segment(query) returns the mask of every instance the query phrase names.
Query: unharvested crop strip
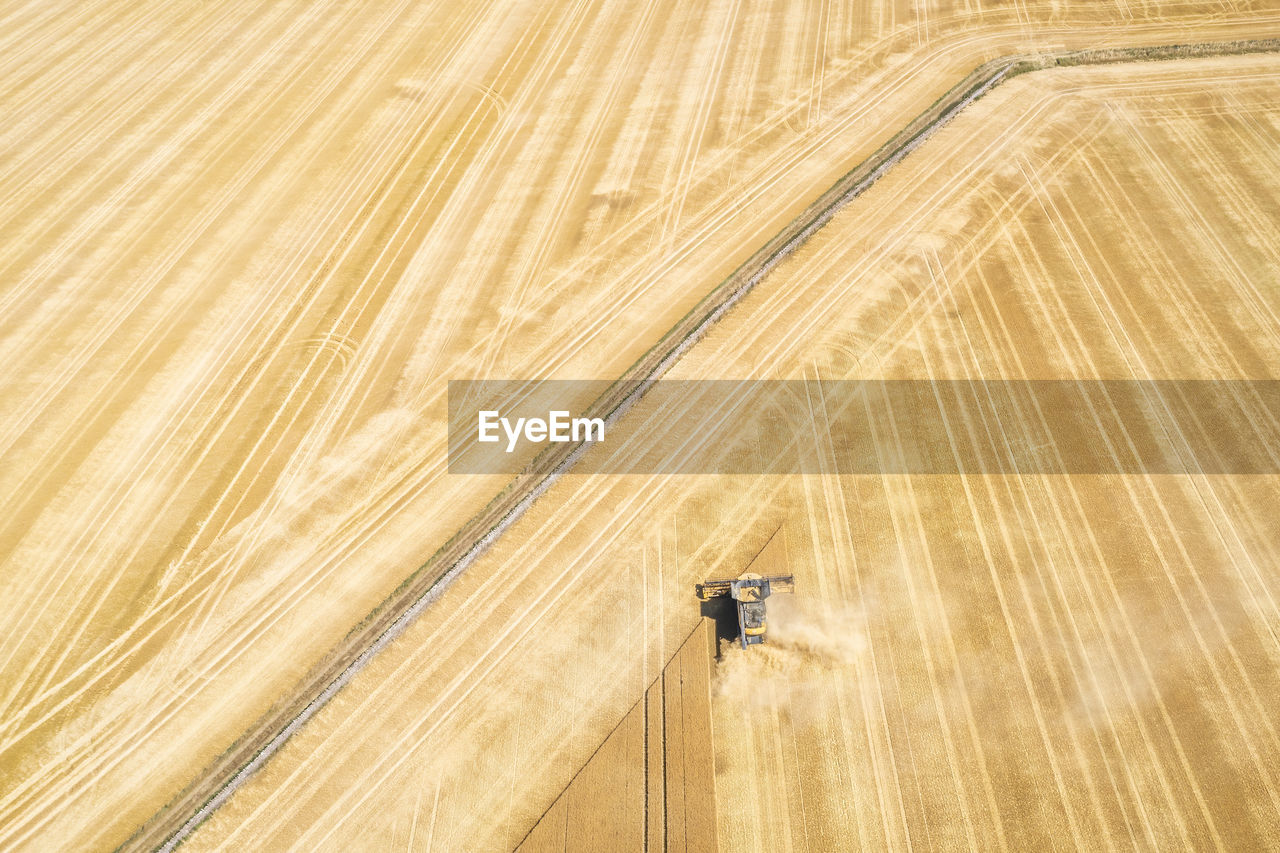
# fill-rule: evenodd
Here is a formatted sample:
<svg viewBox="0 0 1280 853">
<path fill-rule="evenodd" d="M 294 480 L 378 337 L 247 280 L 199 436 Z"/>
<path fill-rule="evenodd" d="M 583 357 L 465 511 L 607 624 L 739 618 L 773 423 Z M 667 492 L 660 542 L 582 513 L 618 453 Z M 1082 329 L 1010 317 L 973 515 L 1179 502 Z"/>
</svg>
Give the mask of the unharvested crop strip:
<svg viewBox="0 0 1280 853">
<path fill-rule="evenodd" d="M 590 446 L 581 443 L 555 446 L 536 459 L 527 473 L 519 475 L 369 614 L 300 681 L 287 697 L 277 702 L 231 746 L 121 846 L 120 850 L 175 849 L 379 652 L 403 632 L 424 609 L 574 464 Z M 708 294 L 586 410 L 586 415 L 615 422 L 733 307 L 771 271 L 849 203 L 970 104 L 1003 81 L 1026 72 L 1061 67 L 1246 54 L 1280 51 L 1280 38 L 1216 43 L 1104 49 L 1003 57 L 980 65 L 869 157 L 833 185 Z"/>
<path fill-rule="evenodd" d="M 537 825 L 567 793 L 582 773 L 637 708 L 641 708 L 643 712 L 642 733 L 643 754 L 642 775 L 645 782 L 644 802 L 644 850 L 649 850 L 648 838 L 649 822 L 649 776 L 651 771 L 649 753 L 650 748 L 649 721 L 649 694 L 656 688 L 661 696 L 665 688 L 666 669 L 677 659 L 687 644 L 703 627 L 700 622 L 676 647 L 676 652 L 667 660 L 658 676 L 647 685 L 638 700 L 633 703 L 582 764 L 539 817 L 516 845 L 517 851 L 532 834 Z M 662 741 L 663 756 L 662 781 L 664 796 L 663 810 L 665 815 L 665 803 L 666 783 L 665 774 L 666 734 L 665 703 L 662 715 L 663 736 Z"/>
</svg>

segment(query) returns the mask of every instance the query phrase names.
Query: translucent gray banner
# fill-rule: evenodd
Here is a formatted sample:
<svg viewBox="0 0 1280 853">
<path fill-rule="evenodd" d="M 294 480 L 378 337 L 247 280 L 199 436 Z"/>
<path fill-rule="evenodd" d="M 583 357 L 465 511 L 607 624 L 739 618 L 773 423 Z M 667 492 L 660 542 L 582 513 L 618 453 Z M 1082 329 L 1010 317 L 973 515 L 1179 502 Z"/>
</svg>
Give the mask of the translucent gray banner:
<svg viewBox="0 0 1280 853">
<path fill-rule="evenodd" d="M 950 380 L 737 381 L 662 380 L 649 385 L 588 381 L 464 380 L 449 383 L 449 471 L 458 474 L 545 473 L 572 460 L 571 473 L 663 474 L 1012 474 L 1280 474 L 1280 380 Z"/>
</svg>

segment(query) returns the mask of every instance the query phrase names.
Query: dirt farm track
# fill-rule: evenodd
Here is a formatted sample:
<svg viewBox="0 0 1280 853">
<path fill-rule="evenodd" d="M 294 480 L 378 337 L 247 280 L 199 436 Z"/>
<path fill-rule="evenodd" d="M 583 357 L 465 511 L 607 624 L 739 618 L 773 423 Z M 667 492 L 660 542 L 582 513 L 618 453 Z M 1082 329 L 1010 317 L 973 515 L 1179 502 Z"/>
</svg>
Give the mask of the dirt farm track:
<svg viewBox="0 0 1280 853">
<path fill-rule="evenodd" d="M 152 849 L 181 835 L 188 849 L 557 849 L 589 779 L 626 779 L 627 815 L 652 850 L 714 837 L 722 849 L 1262 848 L 1280 843 L 1280 590 L 1276 476 L 563 476 L 476 550 L 472 548 L 536 482 L 446 472 L 446 381 L 470 377 L 617 378 L 661 371 L 678 378 L 1275 378 L 1280 350 L 1280 55 L 1258 51 L 1280 35 L 1280 10 L 1267 3 L 664 2 L 237 2 L 201 5 L 94 1 L 0 4 L 0 531 L 0 849 Z M 693 582 L 740 572 L 768 540 L 767 558 L 797 576 L 798 596 L 779 605 L 775 642 L 714 663 L 706 736 L 651 746 L 652 721 L 702 720 L 671 685 L 702 670 L 683 652 L 699 618 Z M 639 452 L 657 410 L 641 398 L 616 423 L 618 439 Z M 362 658 L 384 628 L 465 556 L 465 566 Z M 674 829 L 673 778 L 701 806 Z M 229 789 L 225 783 L 303 710 L 306 715 Z M 357 657 L 322 705 L 307 704 Z M 1243 44 L 1214 57 L 1184 46 Z"/>
</svg>

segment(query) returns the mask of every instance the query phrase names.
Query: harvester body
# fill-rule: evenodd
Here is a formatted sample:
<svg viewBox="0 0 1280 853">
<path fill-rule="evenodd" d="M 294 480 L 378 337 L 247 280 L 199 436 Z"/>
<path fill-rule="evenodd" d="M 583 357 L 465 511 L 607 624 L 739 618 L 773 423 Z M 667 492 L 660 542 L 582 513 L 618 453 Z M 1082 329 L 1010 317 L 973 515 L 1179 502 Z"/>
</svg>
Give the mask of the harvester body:
<svg viewBox="0 0 1280 853">
<path fill-rule="evenodd" d="M 766 611 L 764 601 L 774 592 L 791 592 L 794 588 L 794 577 L 790 575 L 780 575 L 764 577 L 754 573 L 746 573 L 733 580 L 710 580 L 696 585 L 697 595 L 704 601 L 728 596 L 735 601 L 737 610 L 740 642 L 743 648 L 763 642 L 767 631 Z"/>
</svg>

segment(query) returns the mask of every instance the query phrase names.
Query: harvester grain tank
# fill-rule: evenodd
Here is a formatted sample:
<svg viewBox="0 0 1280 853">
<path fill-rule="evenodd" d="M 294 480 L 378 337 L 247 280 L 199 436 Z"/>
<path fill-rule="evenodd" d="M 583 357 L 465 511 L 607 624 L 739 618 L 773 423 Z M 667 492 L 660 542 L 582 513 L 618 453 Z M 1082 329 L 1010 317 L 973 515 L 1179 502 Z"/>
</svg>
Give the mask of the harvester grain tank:
<svg viewBox="0 0 1280 853">
<path fill-rule="evenodd" d="M 773 592 L 792 592 L 794 588 L 794 575 L 763 576 L 753 573 L 745 573 L 733 580 L 709 580 L 696 585 L 696 593 L 703 602 L 716 598 L 731 597 L 736 603 L 738 617 L 740 642 L 744 650 L 750 645 L 764 642 L 767 628 L 765 601 Z"/>
</svg>

